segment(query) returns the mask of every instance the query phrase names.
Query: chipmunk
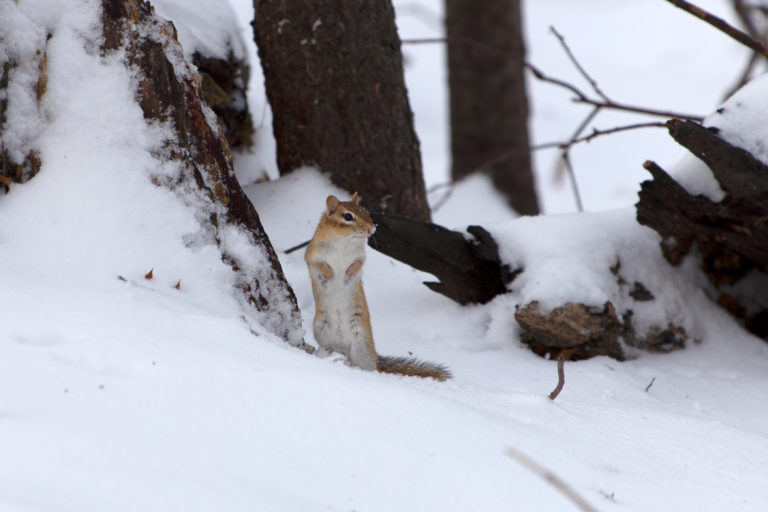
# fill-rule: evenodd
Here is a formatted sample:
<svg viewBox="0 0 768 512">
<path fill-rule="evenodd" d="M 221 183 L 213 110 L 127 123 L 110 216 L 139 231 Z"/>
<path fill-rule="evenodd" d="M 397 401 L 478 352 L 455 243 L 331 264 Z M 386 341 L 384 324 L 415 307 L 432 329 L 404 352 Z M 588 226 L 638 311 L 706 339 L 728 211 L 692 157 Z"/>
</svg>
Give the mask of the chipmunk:
<svg viewBox="0 0 768 512">
<path fill-rule="evenodd" d="M 366 239 L 374 233 L 375 227 L 367 211 L 357 204 L 359 200 L 356 191 L 350 202 L 342 202 L 331 194 L 326 201 L 326 209 L 306 250 L 305 257 L 311 280 L 316 309 L 313 324 L 314 335 L 319 345 L 326 350 L 343 354 L 351 365 L 367 370 L 421 377 L 429 377 L 443 381 L 451 377 L 450 371 L 442 365 L 425 362 L 412 358 L 387 357 L 378 355 L 375 350 L 369 313 L 363 289 L 361 272 L 365 259 Z"/>
</svg>

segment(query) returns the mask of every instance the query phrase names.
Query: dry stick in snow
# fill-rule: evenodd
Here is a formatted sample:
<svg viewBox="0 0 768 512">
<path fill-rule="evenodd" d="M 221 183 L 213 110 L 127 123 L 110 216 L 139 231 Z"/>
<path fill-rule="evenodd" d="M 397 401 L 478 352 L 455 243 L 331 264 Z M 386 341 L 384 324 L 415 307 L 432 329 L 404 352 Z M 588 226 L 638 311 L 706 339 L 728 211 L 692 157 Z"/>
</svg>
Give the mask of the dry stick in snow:
<svg viewBox="0 0 768 512">
<path fill-rule="evenodd" d="M 558 382 L 556 388 L 550 393 L 549 398 L 550 400 L 554 400 L 559 394 L 562 390 L 564 386 L 564 363 L 566 358 L 571 356 L 569 351 L 562 351 L 558 357 L 557 368 Z"/>
<path fill-rule="evenodd" d="M 512 448 L 508 448 L 506 454 L 527 468 L 540 476 L 575 504 L 578 508 L 584 512 L 597 512 L 593 507 L 562 480 L 553 473 L 524 454 Z"/>
</svg>

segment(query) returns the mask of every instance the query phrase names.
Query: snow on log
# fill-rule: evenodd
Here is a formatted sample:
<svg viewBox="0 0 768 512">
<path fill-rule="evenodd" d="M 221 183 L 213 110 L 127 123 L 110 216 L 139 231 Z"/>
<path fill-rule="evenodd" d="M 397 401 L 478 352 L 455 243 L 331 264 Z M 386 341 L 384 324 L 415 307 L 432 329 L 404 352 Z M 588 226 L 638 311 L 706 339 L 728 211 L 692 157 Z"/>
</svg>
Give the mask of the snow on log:
<svg viewBox="0 0 768 512">
<path fill-rule="evenodd" d="M 765 285 L 768 271 L 768 167 L 749 152 L 724 140 L 718 127 L 707 127 L 688 121 L 672 120 L 667 123 L 670 135 L 707 165 L 724 192 L 724 197 L 717 201 L 702 194 L 694 195 L 654 162 L 646 162 L 645 166 L 654 179 L 642 183 L 639 201 L 636 206 L 638 222 L 656 230 L 662 237 L 661 250 L 669 262 L 678 265 L 694 246 L 701 257 L 701 267 L 715 288 L 718 303 L 730 312 L 744 321 L 747 328 L 763 337 L 768 336 L 768 289 Z M 717 115 L 721 115 L 732 107 L 727 104 Z"/>
<path fill-rule="evenodd" d="M 621 360 L 634 356 L 637 351 L 666 352 L 682 348 L 691 337 L 686 328 L 692 324 L 679 315 L 680 295 L 691 293 L 683 287 L 673 288 L 680 276 L 671 277 L 672 269 L 647 275 L 646 266 L 667 265 L 661 257 L 649 258 L 644 254 L 655 251 L 655 234 L 635 223 L 630 210 L 618 214 L 578 215 L 567 218 L 526 217 L 495 226 L 492 233 L 477 225 L 467 228 L 472 238 L 432 223 L 376 212 L 370 213 L 378 229 L 368 242 L 371 247 L 417 269 L 435 275 L 440 282 L 425 282 L 430 289 L 462 304 L 487 303 L 493 300 L 513 315 L 520 328 L 520 339 L 539 355 L 556 358 L 562 353 L 570 360 L 606 355 Z M 564 252 L 560 243 L 571 246 L 571 252 Z"/>
<path fill-rule="evenodd" d="M 236 284 L 248 305 L 245 310 L 267 329 L 294 345 L 303 346 L 303 331 L 297 303 L 255 209 L 243 192 L 234 175 L 230 151 L 215 114 L 207 107 L 202 98 L 199 76 L 185 60 L 173 25 L 156 16 L 150 3 L 140 0 L 103 0 L 103 45 L 101 49 L 104 59 L 120 54 L 136 78 L 136 98 L 148 123 L 160 123 L 169 127 L 174 136 L 166 140 L 158 158 L 177 163 L 173 172 L 152 177 L 155 185 L 169 187 L 197 212 L 197 217 L 210 232 L 200 236 L 218 244 L 224 260 L 236 271 Z"/>
</svg>

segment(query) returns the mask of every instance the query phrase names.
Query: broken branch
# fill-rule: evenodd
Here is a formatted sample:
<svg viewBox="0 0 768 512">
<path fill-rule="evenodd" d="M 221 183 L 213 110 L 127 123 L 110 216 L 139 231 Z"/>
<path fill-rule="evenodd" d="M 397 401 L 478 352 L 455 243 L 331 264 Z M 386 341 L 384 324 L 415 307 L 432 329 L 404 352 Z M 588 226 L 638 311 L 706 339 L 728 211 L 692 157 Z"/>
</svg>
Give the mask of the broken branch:
<svg viewBox="0 0 768 512">
<path fill-rule="evenodd" d="M 748 34 L 734 27 L 718 17 L 699 7 L 684 0 L 666 0 L 666 1 L 706 22 L 732 38 L 738 42 L 746 46 L 755 52 L 761 54 L 768 59 L 768 47 L 756 40 Z"/>
</svg>

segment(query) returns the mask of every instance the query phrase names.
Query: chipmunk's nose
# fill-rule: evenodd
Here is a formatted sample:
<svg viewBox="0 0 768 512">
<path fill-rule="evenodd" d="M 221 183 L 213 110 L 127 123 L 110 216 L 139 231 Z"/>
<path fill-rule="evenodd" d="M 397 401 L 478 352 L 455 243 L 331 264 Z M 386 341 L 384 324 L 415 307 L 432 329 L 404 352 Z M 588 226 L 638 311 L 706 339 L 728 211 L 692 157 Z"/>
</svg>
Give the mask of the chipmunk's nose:
<svg viewBox="0 0 768 512">
<path fill-rule="evenodd" d="M 367 235 L 369 236 L 373 235 L 376 229 L 375 226 L 371 226 L 368 230 Z"/>
</svg>

